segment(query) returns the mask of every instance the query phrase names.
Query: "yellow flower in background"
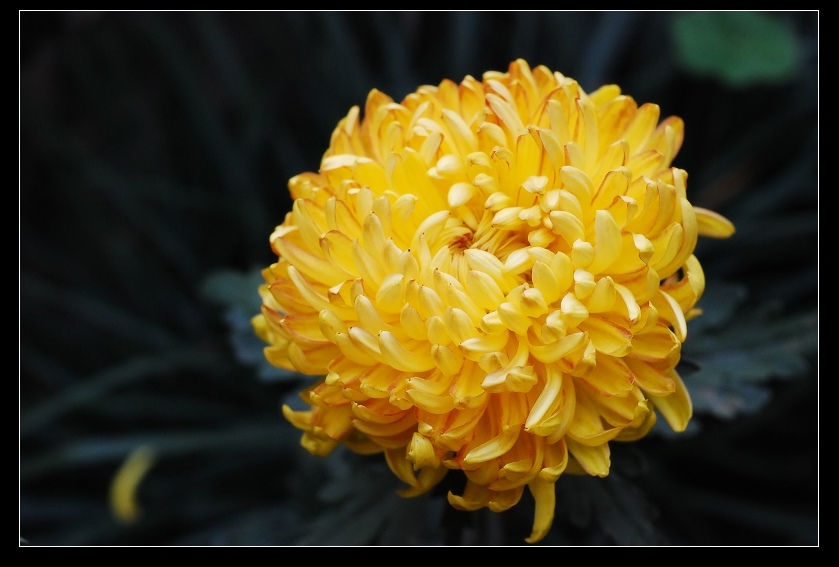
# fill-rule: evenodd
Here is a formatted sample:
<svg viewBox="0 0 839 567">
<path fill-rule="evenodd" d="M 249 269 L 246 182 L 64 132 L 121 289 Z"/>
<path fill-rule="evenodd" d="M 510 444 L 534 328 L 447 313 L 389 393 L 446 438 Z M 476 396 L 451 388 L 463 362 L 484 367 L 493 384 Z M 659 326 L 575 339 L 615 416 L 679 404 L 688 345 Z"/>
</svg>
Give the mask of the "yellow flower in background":
<svg viewBox="0 0 839 567">
<path fill-rule="evenodd" d="M 456 509 L 504 511 L 517 503 L 527 486 L 536 503 L 530 543 L 541 540 L 551 527 L 555 506 L 554 484 L 563 473 L 607 476 L 610 468 L 610 441 L 634 441 L 648 434 L 659 413 L 676 432 L 684 430 L 692 414 L 691 398 L 675 369 L 694 308 L 705 287 L 704 273 L 694 253 L 698 235 L 725 238 L 735 231 L 729 220 L 691 204 L 686 195 L 687 172 L 670 166 L 683 141 L 683 121 L 677 117 L 661 119 L 657 104 L 638 104 L 613 84 L 586 94 L 573 79 L 518 59 L 505 71 L 420 88 L 399 102 L 374 89 L 362 113 L 357 106 L 336 126 L 318 172 L 301 173 L 288 181 L 294 206 L 269 239 L 278 261 L 264 270 L 263 311 L 253 321 L 271 364 L 324 378 L 301 395 L 311 410 L 282 409 L 287 419 L 303 431 L 302 445 L 315 455 L 327 455 L 340 443 L 361 454 L 383 453 L 390 468 L 407 486 L 404 496 L 423 495 L 453 469 L 462 471 L 468 481 L 462 494 L 449 493 L 449 501 Z"/>
</svg>

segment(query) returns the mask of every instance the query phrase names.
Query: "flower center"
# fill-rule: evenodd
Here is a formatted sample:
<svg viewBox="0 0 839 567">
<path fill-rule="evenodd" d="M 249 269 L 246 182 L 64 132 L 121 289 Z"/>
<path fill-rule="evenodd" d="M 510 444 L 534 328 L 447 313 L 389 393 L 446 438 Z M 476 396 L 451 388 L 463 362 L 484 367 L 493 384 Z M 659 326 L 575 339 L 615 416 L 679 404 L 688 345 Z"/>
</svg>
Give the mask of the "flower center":
<svg viewBox="0 0 839 567">
<path fill-rule="evenodd" d="M 474 234 L 471 230 L 454 237 L 449 245 L 449 248 L 452 253 L 461 253 L 467 249 L 470 248 L 473 242 Z"/>
</svg>

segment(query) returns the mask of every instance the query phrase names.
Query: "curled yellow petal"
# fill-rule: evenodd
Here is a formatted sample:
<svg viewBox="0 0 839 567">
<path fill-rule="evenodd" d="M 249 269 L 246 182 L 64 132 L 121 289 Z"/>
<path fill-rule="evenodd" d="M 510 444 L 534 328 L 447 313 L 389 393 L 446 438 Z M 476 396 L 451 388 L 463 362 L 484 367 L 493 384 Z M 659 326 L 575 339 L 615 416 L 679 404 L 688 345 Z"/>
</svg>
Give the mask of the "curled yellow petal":
<svg viewBox="0 0 839 567">
<path fill-rule="evenodd" d="M 463 460 L 463 466 L 470 466 L 482 463 L 499 456 L 508 451 L 512 447 L 519 435 L 521 430 L 519 426 L 507 426 L 497 436 L 485 442 L 471 450 L 467 453 Z"/>
<path fill-rule="evenodd" d="M 432 369 L 435 365 L 434 359 L 425 345 L 418 345 L 415 350 L 410 350 L 403 346 L 390 331 L 381 331 L 378 336 L 378 345 L 381 350 L 381 354 L 388 364 L 394 368 L 410 372 L 420 372 Z"/>
<path fill-rule="evenodd" d="M 122 464 L 111 482 L 109 502 L 112 513 L 120 521 L 124 523 L 132 523 L 137 520 L 141 513 L 141 509 L 137 495 L 140 483 L 157 460 L 156 452 L 150 445 L 141 445 L 132 451 Z"/>
</svg>

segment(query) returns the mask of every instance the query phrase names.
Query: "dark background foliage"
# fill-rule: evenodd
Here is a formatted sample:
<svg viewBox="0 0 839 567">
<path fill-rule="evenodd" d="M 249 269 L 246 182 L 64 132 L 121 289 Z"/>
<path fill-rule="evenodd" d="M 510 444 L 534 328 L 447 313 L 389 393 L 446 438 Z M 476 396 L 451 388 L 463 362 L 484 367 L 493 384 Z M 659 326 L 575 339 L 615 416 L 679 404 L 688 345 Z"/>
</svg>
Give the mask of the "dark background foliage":
<svg viewBox="0 0 839 567">
<path fill-rule="evenodd" d="M 587 91 L 614 82 L 641 103 L 651 101 L 686 121 L 686 141 L 674 164 L 688 170 L 690 200 L 730 217 L 738 231 L 729 241 L 701 241 L 697 251 L 708 281 L 703 317 L 692 322 L 681 369 L 697 411 L 689 432 L 676 437 L 660 430 L 641 442 L 613 447 L 612 474 L 605 479 L 564 476 L 557 485 L 557 518 L 545 545 L 818 545 L 818 12 L 22 12 L 20 19 L 20 529 L 21 545 L 521 545 L 530 528 L 532 506 L 528 497 L 507 513 L 453 511 L 444 496 L 462 482 L 453 472 L 435 493 L 407 501 L 382 460 L 340 452 L 321 460 L 299 448 L 299 433 L 282 418 L 278 406 L 310 381 L 266 366 L 247 322 L 258 306 L 256 270 L 274 261 L 267 238 L 290 207 L 285 181 L 296 173 L 316 169 L 337 121 L 374 86 L 399 100 L 418 86 L 503 69 L 518 56 L 576 78 Z M 155 460 L 135 489 L 140 515 L 131 522 L 113 515 L 109 489 L 122 463 L 141 446 L 151 450 Z"/>
</svg>

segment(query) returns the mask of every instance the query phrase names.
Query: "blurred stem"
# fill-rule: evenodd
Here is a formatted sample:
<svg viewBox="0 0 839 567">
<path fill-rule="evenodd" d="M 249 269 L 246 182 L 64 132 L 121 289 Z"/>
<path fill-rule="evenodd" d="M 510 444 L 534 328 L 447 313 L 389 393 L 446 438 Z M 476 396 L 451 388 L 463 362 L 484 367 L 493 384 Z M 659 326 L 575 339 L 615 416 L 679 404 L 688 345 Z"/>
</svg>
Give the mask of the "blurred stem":
<svg viewBox="0 0 839 567">
<path fill-rule="evenodd" d="M 224 365 L 225 360 L 220 356 L 209 353 L 202 349 L 193 349 L 185 351 L 179 349 L 174 351 L 133 358 L 124 363 L 95 375 L 89 379 L 60 392 L 54 397 L 33 408 L 24 411 L 21 416 L 20 431 L 21 437 L 31 434 L 43 426 L 65 414 L 103 397 L 114 389 L 139 381 L 152 375 L 192 368 L 217 371 Z"/>
<path fill-rule="evenodd" d="M 296 431 L 276 418 L 262 418 L 222 428 L 192 433 L 174 433 L 170 431 L 152 435 L 148 434 L 125 436 L 113 439 L 92 437 L 44 453 L 21 464 L 20 477 L 22 482 L 28 482 L 52 473 L 74 467 L 120 461 L 140 446 L 149 446 L 159 458 L 170 456 L 182 457 L 189 454 L 218 451 L 247 451 L 252 452 L 256 449 L 266 449 L 276 454 L 290 454 L 291 450 L 299 445 L 299 438 Z"/>
</svg>

